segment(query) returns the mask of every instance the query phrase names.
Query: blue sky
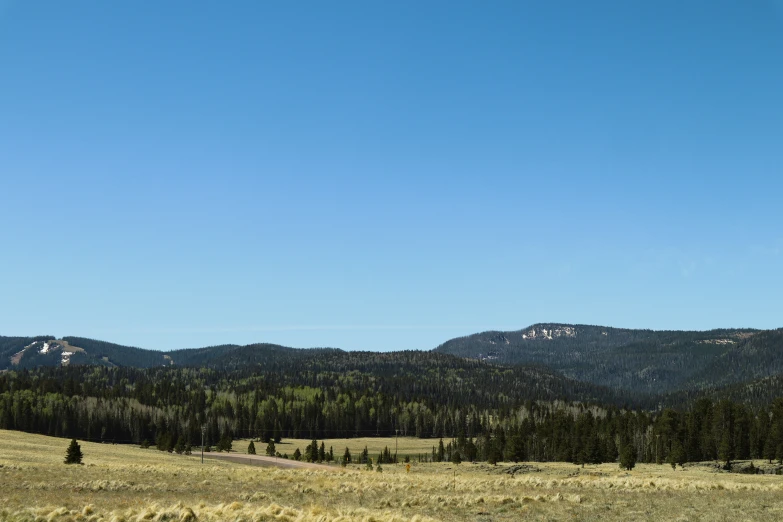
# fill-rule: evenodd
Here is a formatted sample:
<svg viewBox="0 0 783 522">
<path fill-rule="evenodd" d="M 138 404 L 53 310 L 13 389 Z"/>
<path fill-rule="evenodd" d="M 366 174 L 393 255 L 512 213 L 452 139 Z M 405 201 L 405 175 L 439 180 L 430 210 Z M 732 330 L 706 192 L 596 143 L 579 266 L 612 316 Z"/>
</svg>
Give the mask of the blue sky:
<svg viewBox="0 0 783 522">
<path fill-rule="evenodd" d="M 625 2 L 31 2 L 0 0 L 0 335 L 80 335 L 156 349 L 264 341 L 294 346 L 329 346 L 366 350 L 429 349 L 452 337 L 490 329 L 519 329 L 535 322 L 568 322 L 662 329 L 783 327 L 783 1 Z"/>
</svg>

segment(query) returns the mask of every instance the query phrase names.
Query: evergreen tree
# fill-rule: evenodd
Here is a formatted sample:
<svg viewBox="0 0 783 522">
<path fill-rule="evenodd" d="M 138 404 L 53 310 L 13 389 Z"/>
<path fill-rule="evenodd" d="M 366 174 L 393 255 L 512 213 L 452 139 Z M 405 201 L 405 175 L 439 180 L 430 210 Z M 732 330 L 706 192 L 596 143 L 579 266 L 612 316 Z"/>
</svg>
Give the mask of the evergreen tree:
<svg viewBox="0 0 783 522">
<path fill-rule="evenodd" d="M 725 468 L 728 469 L 731 467 L 731 461 L 733 457 L 733 451 L 732 451 L 730 435 L 728 430 L 724 428 L 720 443 L 718 451 L 718 457 L 720 460 L 725 462 Z"/>
<path fill-rule="evenodd" d="M 636 449 L 633 444 L 629 442 L 625 442 L 624 444 L 621 444 L 620 455 L 620 460 L 619 464 L 621 469 L 625 469 L 629 471 L 634 468 L 637 460 L 637 453 Z"/>
<path fill-rule="evenodd" d="M 177 441 L 173 449 L 177 454 L 181 454 L 184 452 L 185 448 L 185 443 L 184 438 L 185 437 L 181 436 L 177 439 Z"/>
<path fill-rule="evenodd" d="M 317 456 L 318 456 L 318 462 L 324 462 L 326 459 L 325 445 L 324 442 L 321 442 L 320 448 L 319 448 Z"/>
<path fill-rule="evenodd" d="M 275 456 L 276 454 L 276 448 L 274 440 L 270 440 L 268 444 L 267 445 L 265 453 L 269 456 Z"/>
<path fill-rule="evenodd" d="M 164 432 L 160 432 L 156 437 L 156 448 L 160 451 L 167 451 L 171 444 L 171 438 L 169 434 Z"/>
<path fill-rule="evenodd" d="M 249 455 L 256 455 L 256 450 L 254 442 L 251 440 L 248 446 L 247 453 Z"/>
<path fill-rule="evenodd" d="M 773 460 L 776 456 L 776 446 L 775 441 L 772 436 L 768 435 L 766 438 L 764 445 L 763 454 L 764 458 L 768 459 L 770 464 L 771 464 Z"/>
<path fill-rule="evenodd" d="M 298 461 L 302 459 L 301 458 L 302 455 L 298 447 L 294 452 L 293 455 L 293 459 Z"/>
<path fill-rule="evenodd" d="M 451 458 L 452 463 L 456 464 L 457 465 L 461 464 L 462 461 L 460 453 L 458 450 L 454 450 L 452 454 L 452 460 Z"/>
<path fill-rule="evenodd" d="M 678 438 L 675 438 L 672 442 L 672 446 L 667 459 L 668 463 L 672 466 L 672 469 L 676 469 L 676 465 L 678 464 L 682 465 L 685 461 L 685 454 L 684 449 Z"/>
<path fill-rule="evenodd" d="M 342 461 L 343 461 L 344 465 L 350 464 L 351 462 L 351 455 L 350 451 L 348 447 L 346 447 L 345 450 Z"/>
<path fill-rule="evenodd" d="M 72 439 L 66 451 L 66 456 L 64 462 L 66 464 L 81 464 L 83 456 L 80 446 L 76 440 Z"/>
</svg>

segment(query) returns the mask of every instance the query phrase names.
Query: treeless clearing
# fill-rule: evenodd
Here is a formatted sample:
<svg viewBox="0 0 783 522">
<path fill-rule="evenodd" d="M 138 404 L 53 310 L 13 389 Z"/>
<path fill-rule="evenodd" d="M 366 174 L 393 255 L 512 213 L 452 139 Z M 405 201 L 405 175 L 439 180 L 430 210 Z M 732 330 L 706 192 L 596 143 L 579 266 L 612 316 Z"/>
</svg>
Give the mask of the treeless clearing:
<svg viewBox="0 0 783 522">
<path fill-rule="evenodd" d="M 512 465 L 460 464 L 413 464 L 408 474 L 403 465 L 385 466 L 383 473 L 365 471 L 358 466 L 322 470 L 260 468 L 212 459 L 202 465 L 197 455 L 186 457 L 135 447 L 81 442 L 85 466 L 62 464 L 68 440 L 0 430 L 0 520 L 105 521 L 180 520 L 240 520 L 322 522 L 384 521 L 389 522 L 441 520 L 448 521 L 575 520 L 783 520 L 783 477 L 716 473 L 699 467 L 673 471 L 670 466 L 641 465 L 629 474 L 610 464 L 582 468 L 569 464 L 529 464 L 541 471 L 507 474 Z"/>
<path fill-rule="evenodd" d="M 319 445 L 324 441 L 326 452 L 332 447 L 336 459 L 343 457 L 346 446 L 349 449 L 353 458 L 358 458 L 364 448 L 367 447 L 370 456 L 375 461 L 378 455 L 387 446 L 393 455 L 395 451 L 395 437 L 362 437 L 360 438 L 347 438 L 318 440 Z M 398 437 L 398 457 L 401 462 L 405 455 L 409 455 L 413 460 L 417 455 L 424 453 L 430 455 L 434 445 L 437 449 L 438 439 L 422 439 L 414 437 Z M 305 449 L 312 441 L 308 439 L 285 439 L 276 445 L 276 451 L 291 456 L 297 448 L 304 454 Z M 250 439 L 233 441 L 233 449 L 238 452 L 246 453 Z M 257 442 L 255 444 L 257 454 L 265 453 L 266 444 Z M 450 439 L 444 439 L 444 444 L 448 443 Z"/>
<path fill-rule="evenodd" d="M 275 467 L 285 469 L 304 469 L 328 471 L 335 470 L 336 466 L 331 467 L 325 464 L 320 464 L 266 456 L 262 455 L 252 455 L 237 453 L 222 453 L 211 452 L 203 454 L 205 459 L 212 459 L 223 460 L 240 464 L 264 467 Z M 196 455 L 200 458 L 200 452 Z"/>
</svg>

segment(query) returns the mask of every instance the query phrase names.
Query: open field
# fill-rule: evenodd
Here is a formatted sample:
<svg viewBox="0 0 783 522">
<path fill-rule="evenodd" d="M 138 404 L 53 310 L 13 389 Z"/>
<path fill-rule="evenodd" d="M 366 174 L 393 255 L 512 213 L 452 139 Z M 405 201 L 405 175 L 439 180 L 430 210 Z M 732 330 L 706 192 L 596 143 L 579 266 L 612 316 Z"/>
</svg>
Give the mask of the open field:
<svg viewBox="0 0 783 522">
<path fill-rule="evenodd" d="M 394 455 L 395 447 L 395 437 L 363 437 L 361 438 L 335 439 L 324 440 L 327 452 L 331 446 L 334 452 L 335 458 L 342 457 L 346 447 L 350 450 L 352 456 L 357 459 L 366 446 L 373 462 L 386 446 Z M 401 437 L 397 440 L 398 450 L 398 458 L 401 463 L 405 455 L 410 455 L 412 459 L 417 455 L 424 453 L 431 454 L 433 445 L 437 448 L 438 440 L 430 439 L 422 439 L 414 437 Z M 303 453 L 306 447 L 311 443 L 311 439 L 287 439 L 276 445 L 276 450 L 282 454 L 292 455 L 297 448 Z M 233 450 L 246 453 L 250 439 L 233 441 Z M 263 443 L 255 442 L 256 452 L 262 454 L 267 446 Z M 444 439 L 444 444 L 450 440 Z M 323 441 L 319 440 L 319 444 Z"/>
<path fill-rule="evenodd" d="M 199 459 L 128 446 L 81 443 L 85 457 L 83 466 L 61 464 L 69 440 L 0 430 L 0 520 L 82 521 L 211 520 L 346 522 L 456 520 L 460 521 L 561 520 L 783 520 L 783 477 L 718 473 L 696 467 L 674 471 L 668 466 L 643 465 L 629 474 L 610 464 L 581 468 L 567 464 L 529 464 L 541 470 L 508 474 L 511 464 L 494 467 L 482 464 L 413 464 L 410 474 L 401 466 L 385 466 L 383 473 L 363 471 L 355 468 L 318 471 L 263 468 L 213 460 L 201 465 Z"/>
</svg>

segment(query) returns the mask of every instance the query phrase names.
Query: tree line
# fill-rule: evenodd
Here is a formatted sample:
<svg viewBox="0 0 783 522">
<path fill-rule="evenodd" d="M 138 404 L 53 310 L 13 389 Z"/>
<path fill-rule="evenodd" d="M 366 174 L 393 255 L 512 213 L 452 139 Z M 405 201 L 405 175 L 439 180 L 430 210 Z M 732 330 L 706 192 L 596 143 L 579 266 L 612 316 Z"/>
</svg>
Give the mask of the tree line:
<svg viewBox="0 0 783 522">
<path fill-rule="evenodd" d="M 447 461 L 564 461 L 586 463 L 628 461 L 681 463 L 695 461 L 759 458 L 783 460 L 783 400 L 752 407 L 743 403 L 702 397 L 680 407 L 657 410 L 595 402 L 578 402 L 553 398 L 531 375 L 475 363 L 476 372 L 467 371 L 458 363 L 451 367 L 424 363 L 419 368 L 413 358 L 408 366 L 391 361 L 341 371 L 324 365 L 322 373 L 308 368 L 282 373 L 256 369 L 232 370 L 165 368 L 140 369 L 93 367 L 44 368 L 0 373 L 0 427 L 61 437 L 120 443 L 154 443 L 158 448 L 187 450 L 201 444 L 203 425 L 205 445 L 224 447 L 237 438 L 254 438 L 268 444 L 290 438 L 323 439 L 366 436 L 413 436 L 438 440 L 431 454 L 413 456 L 421 460 Z"/>
</svg>

